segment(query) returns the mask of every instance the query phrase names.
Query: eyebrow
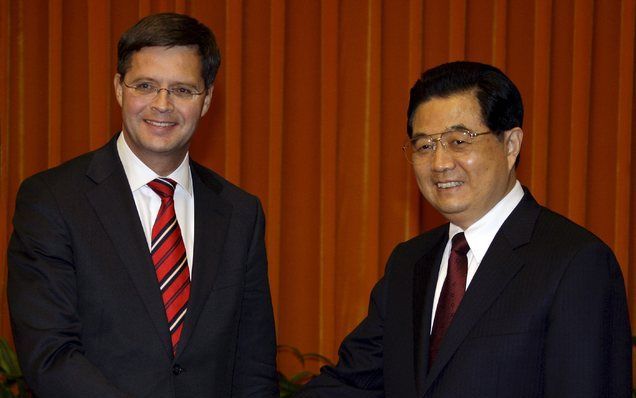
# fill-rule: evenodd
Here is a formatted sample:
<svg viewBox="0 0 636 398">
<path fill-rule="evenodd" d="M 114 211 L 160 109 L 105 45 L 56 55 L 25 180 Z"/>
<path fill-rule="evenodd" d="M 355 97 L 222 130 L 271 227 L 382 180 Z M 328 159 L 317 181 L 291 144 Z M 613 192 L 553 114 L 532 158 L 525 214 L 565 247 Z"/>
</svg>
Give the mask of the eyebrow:
<svg viewBox="0 0 636 398">
<path fill-rule="evenodd" d="M 159 81 L 153 78 L 149 77 L 140 76 L 140 77 L 133 79 L 132 78 L 132 82 L 136 82 L 143 81 L 153 83 L 153 84 L 160 85 Z M 198 84 L 196 83 L 180 82 L 173 82 L 168 85 L 168 87 L 181 86 L 188 86 L 193 88 L 198 89 Z"/>
<path fill-rule="evenodd" d="M 439 135 L 450 131 L 462 129 L 460 130 L 466 130 L 471 131 L 471 129 L 470 129 L 463 124 L 461 123 L 459 124 L 452 125 L 450 126 L 445 128 L 442 132 L 430 134 L 428 134 L 424 132 L 418 132 L 413 134 L 412 139 L 415 139 L 420 138 L 426 136 L 432 136 Z"/>
<path fill-rule="evenodd" d="M 449 127 L 444 130 L 445 131 L 455 130 L 459 129 L 470 130 L 468 127 L 463 124 L 459 123 L 461 124 L 456 124 Z"/>
</svg>

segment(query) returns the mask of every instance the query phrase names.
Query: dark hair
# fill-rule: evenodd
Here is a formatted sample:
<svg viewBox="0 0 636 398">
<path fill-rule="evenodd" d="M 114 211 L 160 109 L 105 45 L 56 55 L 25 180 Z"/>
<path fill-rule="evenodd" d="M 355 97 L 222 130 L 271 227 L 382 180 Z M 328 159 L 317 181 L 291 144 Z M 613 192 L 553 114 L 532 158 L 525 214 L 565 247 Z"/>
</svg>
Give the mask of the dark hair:
<svg viewBox="0 0 636 398">
<path fill-rule="evenodd" d="M 130 67 L 131 59 L 133 54 L 145 47 L 159 46 L 163 47 L 184 46 L 197 46 L 202 65 L 202 75 L 207 89 L 213 84 L 220 65 L 221 57 L 214 35 L 208 27 L 190 16 L 173 13 L 160 13 L 144 17 L 122 35 L 118 43 L 118 59 L 117 72 L 123 77 Z"/>
<path fill-rule="evenodd" d="M 412 118 L 418 106 L 434 97 L 446 98 L 454 94 L 474 91 L 481 109 L 483 123 L 500 138 L 502 133 L 515 127 L 522 127 L 523 117 L 523 106 L 521 96 L 516 86 L 503 72 L 493 66 L 476 62 L 458 61 L 440 65 L 425 71 L 411 89 L 407 115 L 407 132 L 410 138 L 412 134 Z"/>
</svg>

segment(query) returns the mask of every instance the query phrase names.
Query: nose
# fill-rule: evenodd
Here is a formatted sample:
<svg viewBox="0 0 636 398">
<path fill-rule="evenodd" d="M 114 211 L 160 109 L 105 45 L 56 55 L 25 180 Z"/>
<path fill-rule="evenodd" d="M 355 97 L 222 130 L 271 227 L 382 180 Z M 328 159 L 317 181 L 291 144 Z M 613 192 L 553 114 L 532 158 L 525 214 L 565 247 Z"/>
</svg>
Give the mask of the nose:
<svg viewBox="0 0 636 398">
<path fill-rule="evenodd" d="M 431 163 L 431 167 L 434 171 L 438 171 L 442 172 L 454 168 L 454 159 L 452 155 L 449 150 L 447 150 L 445 145 L 440 142 L 438 142 L 434 151 L 432 155 Z"/>
<path fill-rule="evenodd" d="M 171 93 L 166 89 L 163 88 L 158 91 L 153 100 L 151 104 L 152 108 L 158 112 L 164 113 L 172 111 L 173 107 L 172 101 L 169 97 Z"/>
</svg>

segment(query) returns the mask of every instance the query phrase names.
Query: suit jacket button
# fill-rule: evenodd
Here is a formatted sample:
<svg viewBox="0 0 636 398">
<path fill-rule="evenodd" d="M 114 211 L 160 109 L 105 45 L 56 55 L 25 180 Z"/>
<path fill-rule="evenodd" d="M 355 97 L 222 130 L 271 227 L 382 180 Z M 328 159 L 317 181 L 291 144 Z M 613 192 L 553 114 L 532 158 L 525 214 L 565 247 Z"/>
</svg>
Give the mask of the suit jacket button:
<svg viewBox="0 0 636 398">
<path fill-rule="evenodd" d="M 174 375 L 179 375 L 185 371 L 186 370 L 179 365 L 177 363 L 175 366 L 174 364 L 172 371 Z"/>
</svg>

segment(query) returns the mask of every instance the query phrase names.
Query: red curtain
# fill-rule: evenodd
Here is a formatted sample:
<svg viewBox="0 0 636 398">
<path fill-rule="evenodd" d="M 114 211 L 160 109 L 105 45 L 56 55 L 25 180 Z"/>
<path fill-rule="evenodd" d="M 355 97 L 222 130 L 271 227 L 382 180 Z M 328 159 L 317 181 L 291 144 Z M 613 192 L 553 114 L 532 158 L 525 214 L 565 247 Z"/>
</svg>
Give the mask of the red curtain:
<svg viewBox="0 0 636 398">
<path fill-rule="evenodd" d="M 592 230 L 614 249 L 623 270 L 635 320 L 636 274 L 636 184 L 634 95 L 635 0 L 450 0 L 446 2 L 434 0 L 268 0 L 105 0 L 0 0 L 0 252 L 5 253 L 17 187 L 23 178 L 102 145 L 120 128 L 120 112 L 111 87 L 116 63 L 116 43 L 121 33 L 144 15 L 165 10 L 189 13 L 210 26 L 217 35 L 223 58 L 211 108 L 201 124 L 192 148 L 193 157 L 262 198 L 268 220 L 267 243 L 279 342 L 335 358 L 338 342 L 365 316 L 370 289 L 383 273 L 384 263 L 395 244 L 443 221 L 420 197 L 409 166 L 399 149 L 405 136 L 406 108 L 409 88 L 424 69 L 448 60 L 465 59 L 492 63 L 506 71 L 521 89 L 526 108 L 525 133 L 519 177 L 542 203 Z M 11 337 L 5 294 L 1 295 L 0 335 Z M 0 288 L 6 286 L 6 256 L 0 261 Z M 281 367 L 293 368 L 292 358 L 281 356 Z"/>
</svg>

